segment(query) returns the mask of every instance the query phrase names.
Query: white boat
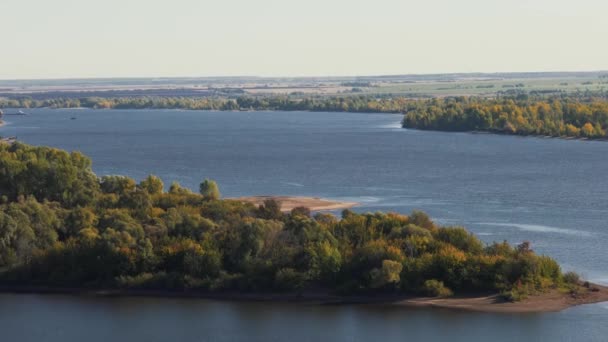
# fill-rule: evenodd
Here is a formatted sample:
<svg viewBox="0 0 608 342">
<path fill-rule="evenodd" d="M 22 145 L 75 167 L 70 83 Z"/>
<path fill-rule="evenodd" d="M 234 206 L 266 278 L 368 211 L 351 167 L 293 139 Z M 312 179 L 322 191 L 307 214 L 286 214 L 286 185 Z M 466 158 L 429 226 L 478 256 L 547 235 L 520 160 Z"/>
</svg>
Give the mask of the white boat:
<svg viewBox="0 0 608 342">
<path fill-rule="evenodd" d="M 29 115 L 21 110 L 16 111 L 18 112 L 12 113 L 6 113 L 3 115 L 22 115 L 20 116 Z"/>
</svg>

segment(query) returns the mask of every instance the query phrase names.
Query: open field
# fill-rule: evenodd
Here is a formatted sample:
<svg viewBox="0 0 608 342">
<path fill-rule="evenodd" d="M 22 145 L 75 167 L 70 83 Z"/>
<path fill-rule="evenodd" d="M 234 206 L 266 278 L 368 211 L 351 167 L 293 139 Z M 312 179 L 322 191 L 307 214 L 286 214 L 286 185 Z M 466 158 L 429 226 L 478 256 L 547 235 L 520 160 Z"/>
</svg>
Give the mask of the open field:
<svg viewBox="0 0 608 342">
<path fill-rule="evenodd" d="M 517 73 L 408 75 L 382 76 L 281 78 L 251 77 L 183 78 L 80 79 L 48 80 L 0 80 L 0 97 L 21 97 L 25 96 L 40 99 L 63 97 L 81 97 L 174 96 L 193 97 L 250 95 L 254 96 L 273 95 L 308 96 L 362 95 L 388 95 L 414 97 L 434 97 L 474 95 L 483 96 L 494 96 L 498 93 L 513 91 L 540 92 L 576 92 L 608 90 L 608 72 L 590 72 Z"/>
</svg>

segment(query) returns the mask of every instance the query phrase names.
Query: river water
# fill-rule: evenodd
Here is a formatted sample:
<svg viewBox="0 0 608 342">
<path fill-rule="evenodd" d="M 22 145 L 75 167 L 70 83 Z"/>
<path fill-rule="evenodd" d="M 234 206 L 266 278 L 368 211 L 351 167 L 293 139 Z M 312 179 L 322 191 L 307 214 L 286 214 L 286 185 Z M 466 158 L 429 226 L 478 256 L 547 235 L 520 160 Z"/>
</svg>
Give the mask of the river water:
<svg viewBox="0 0 608 342">
<path fill-rule="evenodd" d="M 566 271 L 573 269 L 592 281 L 608 284 L 608 241 L 607 142 L 597 142 L 459 133 L 424 132 L 399 128 L 400 115 L 378 114 L 278 112 L 224 112 L 137 110 L 61 110 L 39 109 L 24 117 L 6 117 L 7 126 L 0 128 L 0 136 L 16 136 L 24 142 L 81 151 L 92 157 L 97 174 L 121 174 L 140 179 L 151 173 L 163 177 L 167 186 L 173 179 L 195 190 L 203 177 L 217 180 L 224 197 L 269 194 L 316 196 L 362 203 L 355 211 L 393 211 L 407 213 L 416 208 L 426 211 L 439 223 L 465 226 L 486 241 L 531 242 L 534 250 L 555 257 Z M 233 303 L 198 300 L 154 299 L 100 299 L 60 296 L 0 295 L 0 327 L 11 340 L 82 340 L 86 335 L 89 341 L 128 340 L 286 340 L 300 341 L 334 340 L 360 341 L 371 340 L 462 340 L 481 339 L 506 340 L 608 340 L 608 304 L 587 305 L 555 313 L 527 315 L 501 315 L 365 306 L 334 307 L 268 303 Z"/>
</svg>

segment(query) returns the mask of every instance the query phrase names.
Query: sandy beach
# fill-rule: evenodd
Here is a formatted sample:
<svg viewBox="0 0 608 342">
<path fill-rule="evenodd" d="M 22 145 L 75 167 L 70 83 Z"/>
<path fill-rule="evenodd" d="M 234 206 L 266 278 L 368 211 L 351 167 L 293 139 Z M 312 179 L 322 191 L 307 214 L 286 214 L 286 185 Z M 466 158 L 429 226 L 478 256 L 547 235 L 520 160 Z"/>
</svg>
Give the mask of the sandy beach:
<svg viewBox="0 0 608 342">
<path fill-rule="evenodd" d="M 346 202 L 336 201 L 314 197 L 284 196 L 251 196 L 247 197 L 230 198 L 228 199 L 251 203 L 257 206 L 263 204 L 264 200 L 273 199 L 277 201 L 281 204 L 281 210 L 285 212 L 291 211 L 293 208 L 300 207 L 306 207 L 313 211 L 348 209 L 359 204 L 355 202 Z"/>
<path fill-rule="evenodd" d="M 414 307 L 432 307 L 439 308 L 481 312 L 506 313 L 524 313 L 555 312 L 579 305 L 596 303 L 608 301 L 608 288 L 603 286 L 592 284 L 592 287 L 597 289 L 596 292 L 589 290 L 576 296 L 554 290 L 542 294 L 531 296 L 524 300 L 517 302 L 512 302 L 506 301 L 498 295 L 444 298 L 414 298 L 397 301 L 392 304 Z"/>
</svg>

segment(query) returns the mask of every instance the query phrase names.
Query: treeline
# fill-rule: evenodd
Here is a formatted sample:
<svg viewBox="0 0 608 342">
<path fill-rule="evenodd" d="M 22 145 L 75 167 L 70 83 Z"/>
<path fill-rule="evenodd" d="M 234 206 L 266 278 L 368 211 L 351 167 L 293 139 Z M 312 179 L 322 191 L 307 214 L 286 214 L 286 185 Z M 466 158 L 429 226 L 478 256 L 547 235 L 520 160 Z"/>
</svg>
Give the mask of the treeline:
<svg viewBox="0 0 608 342">
<path fill-rule="evenodd" d="M 393 98 L 385 97 L 357 96 L 333 97 L 307 97 L 303 98 L 292 96 L 286 96 L 254 97 L 242 96 L 236 98 L 214 97 L 127 97 L 105 98 L 100 97 L 82 98 L 57 98 L 40 100 L 29 98 L 0 99 L 0 108 L 81 108 L 104 109 L 175 109 L 198 110 L 273 110 L 296 111 L 378 112 L 401 113 L 409 100 L 402 97 Z"/>
<path fill-rule="evenodd" d="M 404 97 L 378 96 L 350 96 L 336 97 L 314 96 L 310 97 L 284 96 L 262 96 L 258 97 L 242 96 L 236 98 L 218 97 L 165 97 L 67 98 L 60 98 L 37 100 L 29 98 L 7 99 L 0 99 L 0 108 L 75 108 L 80 107 L 98 109 L 176 109 L 199 110 L 266 110 L 336 112 L 404 113 L 403 127 L 427 130 L 454 131 L 485 131 L 508 134 L 529 135 L 542 135 L 558 137 L 581 137 L 594 139 L 605 138 L 608 127 L 608 93 L 578 94 L 564 94 L 557 96 L 539 96 L 522 93 L 514 96 L 492 98 L 464 97 L 437 98 L 417 100 Z"/>
<path fill-rule="evenodd" d="M 297 208 L 288 213 L 281 213 L 279 203 L 269 200 L 259 207 L 231 200 L 222 200 L 216 182 L 204 180 L 197 194 L 173 182 L 167 192 L 161 178 L 150 176 L 138 183 L 130 178 L 118 176 L 97 177 L 91 170 L 91 161 L 80 153 L 14 143 L 0 145 L 0 286 L 79 287 L 211 291 L 297 291 L 314 288 L 345 294 L 368 293 L 410 293 L 437 296 L 484 291 L 501 292 L 511 299 L 518 299 L 528 294 L 562 286 L 577 286 L 575 277 L 563 275 L 558 264 L 549 257 L 536 255 L 527 243 L 514 247 L 505 242 L 487 245 L 461 227 L 440 227 L 421 211 L 408 216 L 391 213 L 374 213 L 358 214 L 345 209 L 340 219 L 325 213 L 311 214 L 307 208 Z"/>
<path fill-rule="evenodd" d="M 403 127 L 427 130 L 452 131 L 488 131 L 497 133 L 527 135 L 540 135 L 558 137 L 581 137 L 594 139 L 605 138 L 608 127 L 608 100 L 604 98 L 579 98 L 566 96 L 545 99 L 531 98 L 515 98 L 490 99 L 471 97 L 464 97 L 428 100 L 412 102 L 408 104 L 403 121 Z"/>
</svg>

